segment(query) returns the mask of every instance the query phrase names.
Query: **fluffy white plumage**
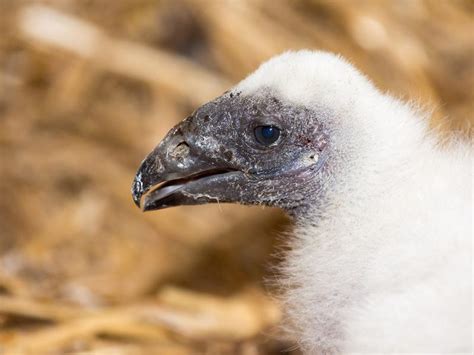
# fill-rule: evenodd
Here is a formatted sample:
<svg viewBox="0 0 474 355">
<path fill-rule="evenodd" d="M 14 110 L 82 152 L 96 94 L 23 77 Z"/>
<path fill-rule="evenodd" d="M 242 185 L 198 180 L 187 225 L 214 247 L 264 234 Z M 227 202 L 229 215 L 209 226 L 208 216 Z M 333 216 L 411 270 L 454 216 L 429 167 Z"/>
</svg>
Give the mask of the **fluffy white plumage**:
<svg viewBox="0 0 474 355">
<path fill-rule="evenodd" d="M 259 90 L 271 88 L 287 103 L 304 106 L 329 113 L 321 117 L 331 129 L 331 138 L 339 158 L 332 162 L 332 180 L 323 182 L 325 202 L 315 208 L 308 217 L 298 220 L 285 267 L 288 289 L 286 297 L 289 318 L 302 347 L 307 353 L 340 352 L 437 352 L 471 353 L 472 347 L 472 183 L 472 143 L 454 139 L 441 145 L 428 129 L 425 112 L 381 92 L 343 58 L 324 52 L 299 51 L 286 53 L 270 60 L 233 89 L 246 95 L 258 94 Z"/>
</svg>

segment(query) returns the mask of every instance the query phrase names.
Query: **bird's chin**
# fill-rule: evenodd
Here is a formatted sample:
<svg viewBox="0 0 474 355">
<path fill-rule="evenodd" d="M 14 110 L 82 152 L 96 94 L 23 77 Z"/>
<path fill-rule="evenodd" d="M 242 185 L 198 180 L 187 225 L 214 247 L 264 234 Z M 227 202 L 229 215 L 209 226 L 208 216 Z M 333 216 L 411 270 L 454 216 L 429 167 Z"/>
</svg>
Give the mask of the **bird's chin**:
<svg viewBox="0 0 474 355">
<path fill-rule="evenodd" d="M 156 210 L 183 205 L 197 205 L 210 203 L 227 202 L 237 202 L 239 195 L 236 187 L 242 184 L 246 179 L 245 174 L 239 171 L 224 169 L 212 169 L 188 176 L 189 177 L 166 181 L 156 186 L 144 197 L 143 210 L 148 211 Z"/>
</svg>

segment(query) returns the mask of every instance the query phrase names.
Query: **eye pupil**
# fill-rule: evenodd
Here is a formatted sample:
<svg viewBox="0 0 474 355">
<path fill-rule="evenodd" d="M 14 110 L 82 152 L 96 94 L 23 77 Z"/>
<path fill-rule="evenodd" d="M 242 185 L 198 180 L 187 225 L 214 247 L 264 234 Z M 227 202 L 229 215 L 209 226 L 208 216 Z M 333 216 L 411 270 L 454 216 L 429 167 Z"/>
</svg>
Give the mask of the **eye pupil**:
<svg viewBox="0 0 474 355">
<path fill-rule="evenodd" d="M 275 128 L 271 126 L 266 126 L 262 128 L 262 136 L 267 139 L 271 139 L 275 133 Z"/>
<path fill-rule="evenodd" d="M 255 135 L 256 139 L 259 143 L 263 145 L 268 146 L 272 144 L 277 141 L 280 135 L 280 129 L 274 126 L 268 125 L 264 125 L 266 126 L 259 126 L 255 128 Z"/>
</svg>

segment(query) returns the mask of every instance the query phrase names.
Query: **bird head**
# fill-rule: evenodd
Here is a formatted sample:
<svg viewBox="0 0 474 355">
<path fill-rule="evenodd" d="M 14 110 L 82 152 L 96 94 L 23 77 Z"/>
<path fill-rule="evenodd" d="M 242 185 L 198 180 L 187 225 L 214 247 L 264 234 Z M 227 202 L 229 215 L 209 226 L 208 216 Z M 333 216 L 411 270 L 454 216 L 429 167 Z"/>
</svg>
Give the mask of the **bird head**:
<svg viewBox="0 0 474 355">
<path fill-rule="evenodd" d="M 357 77 L 361 75 L 336 56 L 325 53 L 304 51 L 284 54 L 269 61 L 230 91 L 197 109 L 194 113 L 174 127 L 143 161 L 137 172 L 132 188 L 134 202 L 146 211 L 181 205 L 194 205 L 219 202 L 275 206 L 291 211 L 305 208 L 316 199 L 320 198 L 331 169 L 331 160 L 335 156 L 333 120 L 350 107 L 352 95 L 335 104 L 333 96 L 335 91 L 344 91 L 352 83 L 334 79 L 327 71 L 339 73 L 349 71 Z"/>
</svg>

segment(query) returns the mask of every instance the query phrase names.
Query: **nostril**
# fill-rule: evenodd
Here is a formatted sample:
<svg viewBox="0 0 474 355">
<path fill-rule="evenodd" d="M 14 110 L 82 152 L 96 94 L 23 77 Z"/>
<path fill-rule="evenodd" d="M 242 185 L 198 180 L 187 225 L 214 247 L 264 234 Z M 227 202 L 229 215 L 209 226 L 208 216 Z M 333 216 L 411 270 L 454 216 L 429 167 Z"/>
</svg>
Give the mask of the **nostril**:
<svg viewBox="0 0 474 355">
<path fill-rule="evenodd" d="M 183 159 L 189 155 L 189 150 L 190 152 L 189 145 L 185 142 L 181 142 L 174 148 L 170 154 L 173 158 L 178 159 Z"/>
</svg>

